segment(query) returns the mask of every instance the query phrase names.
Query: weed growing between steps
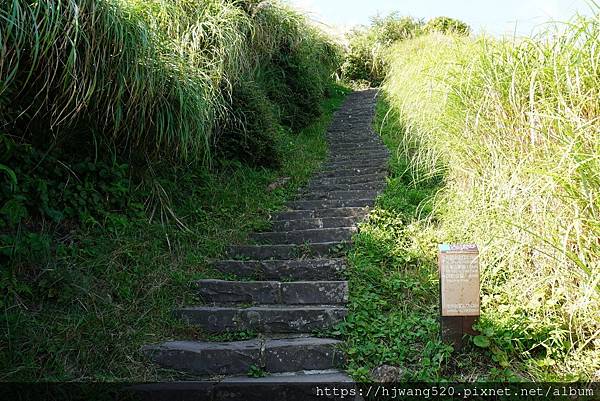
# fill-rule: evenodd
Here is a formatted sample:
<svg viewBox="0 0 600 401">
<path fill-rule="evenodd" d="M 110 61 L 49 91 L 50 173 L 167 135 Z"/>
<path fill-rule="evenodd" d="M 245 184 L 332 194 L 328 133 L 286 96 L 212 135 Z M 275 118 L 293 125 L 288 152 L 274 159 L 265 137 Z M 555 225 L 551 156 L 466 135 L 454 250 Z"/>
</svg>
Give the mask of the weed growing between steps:
<svg viewBox="0 0 600 401">
<path fill-rule="evenodd" d="M 339 333 L 346 337 L 346 350 L 349 360 L 349 371 L 356 380 L 369 381 L 371 369 L 384 364 L 402 367 L 403 375 L 399 380 L 416 380 L 433 381 L 442 379 L 471 380 L 482 379 L 503 380 L 515 377 L 509 370 L 491 365 L 488 358 L 472 345 L 468 345 L 461 354 L 451 354 L 451 347 L 439 342 L 438 303 L 437 247 L 440 238 L 431 215 L 431 207 L 436 191 L 440 188 L 442 177 L 436 176 L 415 183 L 410 173 L 402 144 L 397 133 L 404 128 L 397 121 L 385 118 L 389 107 L 382 95 L 377 106 L 376 126 L 391 152 L 389 182 L 369 217 L 360 227 L 360 233 L 354 237 L 354 245 L 348 256 L 349 262 L 350 299 L 349 314 Z"/>
<path fill-rule="evenodd" d="M 279 131 L 276 145 L 283 156 L 281 169 L 252 168 L 236 162 L 221 162 L 216 172 L 212 173 L 203 168 L 181 167 L 174 169 L 156 165 L 156 191 L 170 197 L 169 209 L 157 204 L 152 222 L 140 204 L 129 214 L 107 212 L 97 224 L 92 221 L 76 231 L 66 231 L 57 252 L 46 263 L 41 276 L 21 281 L 23 289 L 3 299 L 4 315 L 1 331 L 4 346 L 0 350 L 0 379 L 14 381 L 43 380 L 95 380 L 104 381 L 119 380 L 148 381 L 168 378 L 168 372 L 159 372 L 139 352 L 140 346 L 171 338 L 194 339 L 204 334 L 173 319 L 170 312 L 176 307 L 195 303 L 192 280 L 218 277 L 208 266 L 209 259 L 221 256 L 227 244 L 244 241 L 248 233 L 265 226 L 269 213 L 281 207 L 309 177 L 326 155 L 326 142 L 323 134 L 335 109 L 341 104 L 347 91 L 339 87 L 329 89 L 332 97 L 324 102 L 322 116 L 300 133 Z M 268 191 L 267 187 L 281 176 L 291 178 L 285 187 Z M 139 194 L 139 203 L 146 194 Z"/>
</svg>

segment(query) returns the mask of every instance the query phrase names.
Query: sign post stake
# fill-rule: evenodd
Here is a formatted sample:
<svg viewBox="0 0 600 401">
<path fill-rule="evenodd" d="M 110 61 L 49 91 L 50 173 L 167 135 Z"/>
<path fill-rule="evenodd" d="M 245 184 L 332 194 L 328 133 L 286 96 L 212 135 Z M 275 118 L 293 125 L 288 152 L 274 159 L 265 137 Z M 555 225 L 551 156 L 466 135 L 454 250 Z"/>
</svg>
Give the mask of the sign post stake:
<svg viewBox="0 0 600 401">
<path fill-rule="evenodd" d="M 464 344 L 463 339 L 464 334 L 476 335 L 477 333 L 472 327 L 480 315 L 480 286 L 479 263 L 479 252 L 477 246 L 472 244 L 458 245 L 443 244 L 439 246 L 439 256 L 438 260 L 440 281 L 440 324 L 442 341 L 453 345 L 455 350 L 460 350 Z"/>
</svg>

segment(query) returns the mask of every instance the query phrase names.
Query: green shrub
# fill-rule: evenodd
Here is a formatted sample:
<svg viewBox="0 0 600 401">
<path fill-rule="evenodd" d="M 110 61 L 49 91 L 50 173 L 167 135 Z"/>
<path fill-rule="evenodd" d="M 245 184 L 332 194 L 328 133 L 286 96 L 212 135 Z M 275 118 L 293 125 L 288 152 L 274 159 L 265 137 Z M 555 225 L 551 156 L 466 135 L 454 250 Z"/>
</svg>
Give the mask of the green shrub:
<svg viewBox="0 0 600 401">
<path fill-rule="evenodd" d="M 471 33 L 471 28 L 465 23 L 459 20 L 448 17 L 435 17 L 427 22 L 427 23 L 424 27 L 424 31 L 428 33 L 437 32 L 448 34 L 454 34 L 467 36 Z"/>
<path fill-rule="evenodd" d="M 219 159 L 231 160 L 236 159 L 249 165 L 275 167 L 279 165 L 279 161 L 276 149 L 277 117 L 273 105 L 256 83 L 249 81 L 236 83 L 232 89 L 231 104 L 228 105 L 229 113 L 235 118 L 225 118 L 216 139 L 215 149 L 219 154 Z"/>
<path fill-rule="evenodd" d="M 543 379 L 591 378 L 600 366 L 598 339 L 600 316 L 600 242 L 600 191 L 600 156 L 598 152 L 600 74 L 596 47 L 600 24 L 597 18 L 578 19 L 549 35 L 514 42 L 447 36 L 437 33 L 401 43 L 394 47 L 390 73 L 384 85 L 392 104 L 391 118 L 399 119 L 406 130 L 397 133 L 403 136 L 403 151 L 411 160 L 413 172 L 420 177 L 444 175 L 444 187 L 436 198 L 434 226 L 443 241 L 479 243 L 482 253 L 482 315 L 479 329 L 491 340 L 493 356 L 503 367 L 521 368 L 528 376 Z"/>
<path fill-rule="evenodd" d="M 341 68 L 342 78 L 351 81 L 368 81 L 371 85 L 376 86 L 382 82 L 387 72 L 386 51 L 393 43 L 414 37 L 419 34 L 422 23 L 410 17 L 399 17 L 396 12 L 384 17 L 374 17 L 369 28 L 364 27 L 355 29 L 348 34 L 349 48 L 344 62 Z"/>
</svg>

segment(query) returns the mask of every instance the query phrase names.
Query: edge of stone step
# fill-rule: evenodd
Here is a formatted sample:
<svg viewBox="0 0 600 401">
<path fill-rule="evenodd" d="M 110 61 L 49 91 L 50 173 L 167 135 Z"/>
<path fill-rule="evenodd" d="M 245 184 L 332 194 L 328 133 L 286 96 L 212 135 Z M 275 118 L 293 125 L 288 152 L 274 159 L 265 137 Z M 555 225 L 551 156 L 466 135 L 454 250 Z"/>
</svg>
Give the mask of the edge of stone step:
<svg viewBox="0 0 600 401">
<path fill-rule="evenodd" d="M 356 226 L 348 227 L 326 228 L 319 228 L 302 230 L 284 231 L 276 231 L 253 233 L 249 236 L 251 240 L 261 244 L 268 244 L 277 245 L 284 244 L 295 245 L 322 243 L 341 241 L 349 241 L 358 230 Z"/>
<path fill-rule="evenodd" d="M 207 379 L 199 381 L 171 382 L 155 383 L 132 385 L 126 388 L 127 393 L 139 399 L 151 401 L 198 401 L 202 400 L 219 401 L 231 401 L 235 400 L 254 401 L 278 400 L 283 401 L 301 401 L 331 399 L 331 397 L 325 397 L 321 394 L 317 394 L 315 386 L 320 386 L 339 389 L 344 389 L 349 394 L 353 393 L 359 394 L 356 383 L 345 372 L 335 369 L 278 373 L 269 374 L 263 377 L 232 376 L 219 380 L 214 380 Z M 344 397 L 344 401 L 364 400 L 361 396 L 348 396 Z"/>
<path fill-rule="evenodd" d="M 300 200 L 288 202 L 287 207 L 292 210 L 327 209 L 349 207 L 372 207 L 375 203 L 375 198 L 368 198 L 366 199 L 325 200 Z"/>
<path fill-rule="evenodd" d="M 261 304 L 265 305 L 272 304 L 295 305 L 345 305 L 348 301 L 348 281 L 297 281 L 291 282 L 269 281 L 234 281 L 205 279 L 196 281 L 198 295 L 205 303 L 226 304 L 237 303 L 250 304 Z"/>
<path fill-rule="evenodd" d="M 343 184 L 356 184 L 361 183 L 378 181 L 385 182 L 387 175 L 386 173 L 379 173 L 375 174 L 371 174 L 355 176 L 341 177 L 314 177 L 309 181 L 309 185 Z"/>
<path fill-rule="evenodd" d="M 381 192 L 380 190 L 366 189 L 368 190 L 355 189 L 350 190 L 320 190 L 322 191 L 312 190 L 301 194 L 301 196 L 297 199 L 306 201 L 311 200 L 342 200 L 367 199 L 376 198 Z"/>
<path fill-rule="evenodd" d="M 180 341 L 168 341 L 160 344 L 143 346 L 141 352 L 154 363 L 164 368 L 168 368 L 201 376 L 230 375 L 248 373 L 253 366 L 260 368 L 269 373 L 293 372 L 307 370 L 322 370 L 340 368 L 345 364 L 345 356 L 340 349 L 341 341 L 335 339 L 311 337 L 295 337 L 297 338 L 257 339 L 228 342 Z"/>
<path fill-rule="evenodd" d="M 215 270 L 238 277 L 243 278 L 274 280 L 325 280 L 329 281 L 343 279 L 347 268 L 345 259 L 330 258 L 326 259 L 282 260 L 261 261 L 257 260 L 242 261 L 236 260 L 226 260 L 214 262 L 212 266 Z"/>
<path fill-rule="evenodd" d="M 176 317 L 188 324 L 200 327 L 207 333 L 220 333 L 240 331 L 249 331 L 265 333 L 312 333 L 333 328 L 346 318 L 347 308 L 337 305 L 259 305 L 244 308 L 232 306 L 200 306 L 179 308 L 173 312 Z"/>
<path fill-rule="evenodd" d="M 353 177 L 357 177 L 376 174 L 387 173 L 388 167 L 387 165 L 383 166 L 376 166 L 374 167 L 370 166 L 362 168 L 358 167 L 351 167 L 324 169 L 313 176 L 317 179 L 322 178 L 332 178 Z"/>
<path fill-rule="evenodd" d="M 355 217 L 362 218 L 366 216 L 369 212 L 368 208 L 364 207 L 342 207 L 340 208 L 317 209 L 291 210 L 283 211 L 279 212 L 272 217 L 272 221 L 277 221 L 294 220 L 316 218 L 345 217 Z"/>
<path fill-rule="evenodd" d="M 262 245 L 244 245 L 230 246 L 227 253 L 234 259 L 244 258 L 248 260 L 274 260 L 297 259 L 330 256 L 334 257 L 345 253 L 350 243 L 349 241 L 335 241 L 331 242 L 296 244 Z"/>
<path fill-rule="evenodd" d="M 272 224 L 271 229 L 276 232 L 283 232 L 288 231 L 303 230 L 325 228 L 330 228 L 351 227 L 359 223 L 359 217 L 334 217 L 330 218 L 314 218 L 310 219 L 288 220 L 273 221 Z"/>
<path fill-rule="evenodd" d="M 368 182 L 351 184 L 338 184 L 334 183 L 324 184 L 310 184 L 299 192 L 302 195 L 309 194 L 315 192 L 344 191 L 354 191 L 359 190 L 384 192 L 383 191 L 386 185 L 386 182 L 377 180 Z"/>
</svg>

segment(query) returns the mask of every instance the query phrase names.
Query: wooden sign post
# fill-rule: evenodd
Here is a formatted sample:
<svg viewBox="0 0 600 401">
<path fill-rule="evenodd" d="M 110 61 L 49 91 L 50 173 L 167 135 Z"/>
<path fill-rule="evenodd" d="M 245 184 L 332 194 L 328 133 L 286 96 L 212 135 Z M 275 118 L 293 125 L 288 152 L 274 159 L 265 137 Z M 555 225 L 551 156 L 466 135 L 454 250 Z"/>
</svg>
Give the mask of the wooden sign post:
<svg viewBox="0 0 600 401">
<path fill-rule="evenodd" d="M 462 245 L 449 245 L 445 244 L 439 246 L 440 301 L 440 317 L 442 341 L 452 344 L 456 351 L 463 347 L 463 334 L 477 335 L 477 333 L 472 327 L 480 314 L 480 286 L 479 263 L 479 252 L 477 246 L 472 244 Z"/>
</svg>

